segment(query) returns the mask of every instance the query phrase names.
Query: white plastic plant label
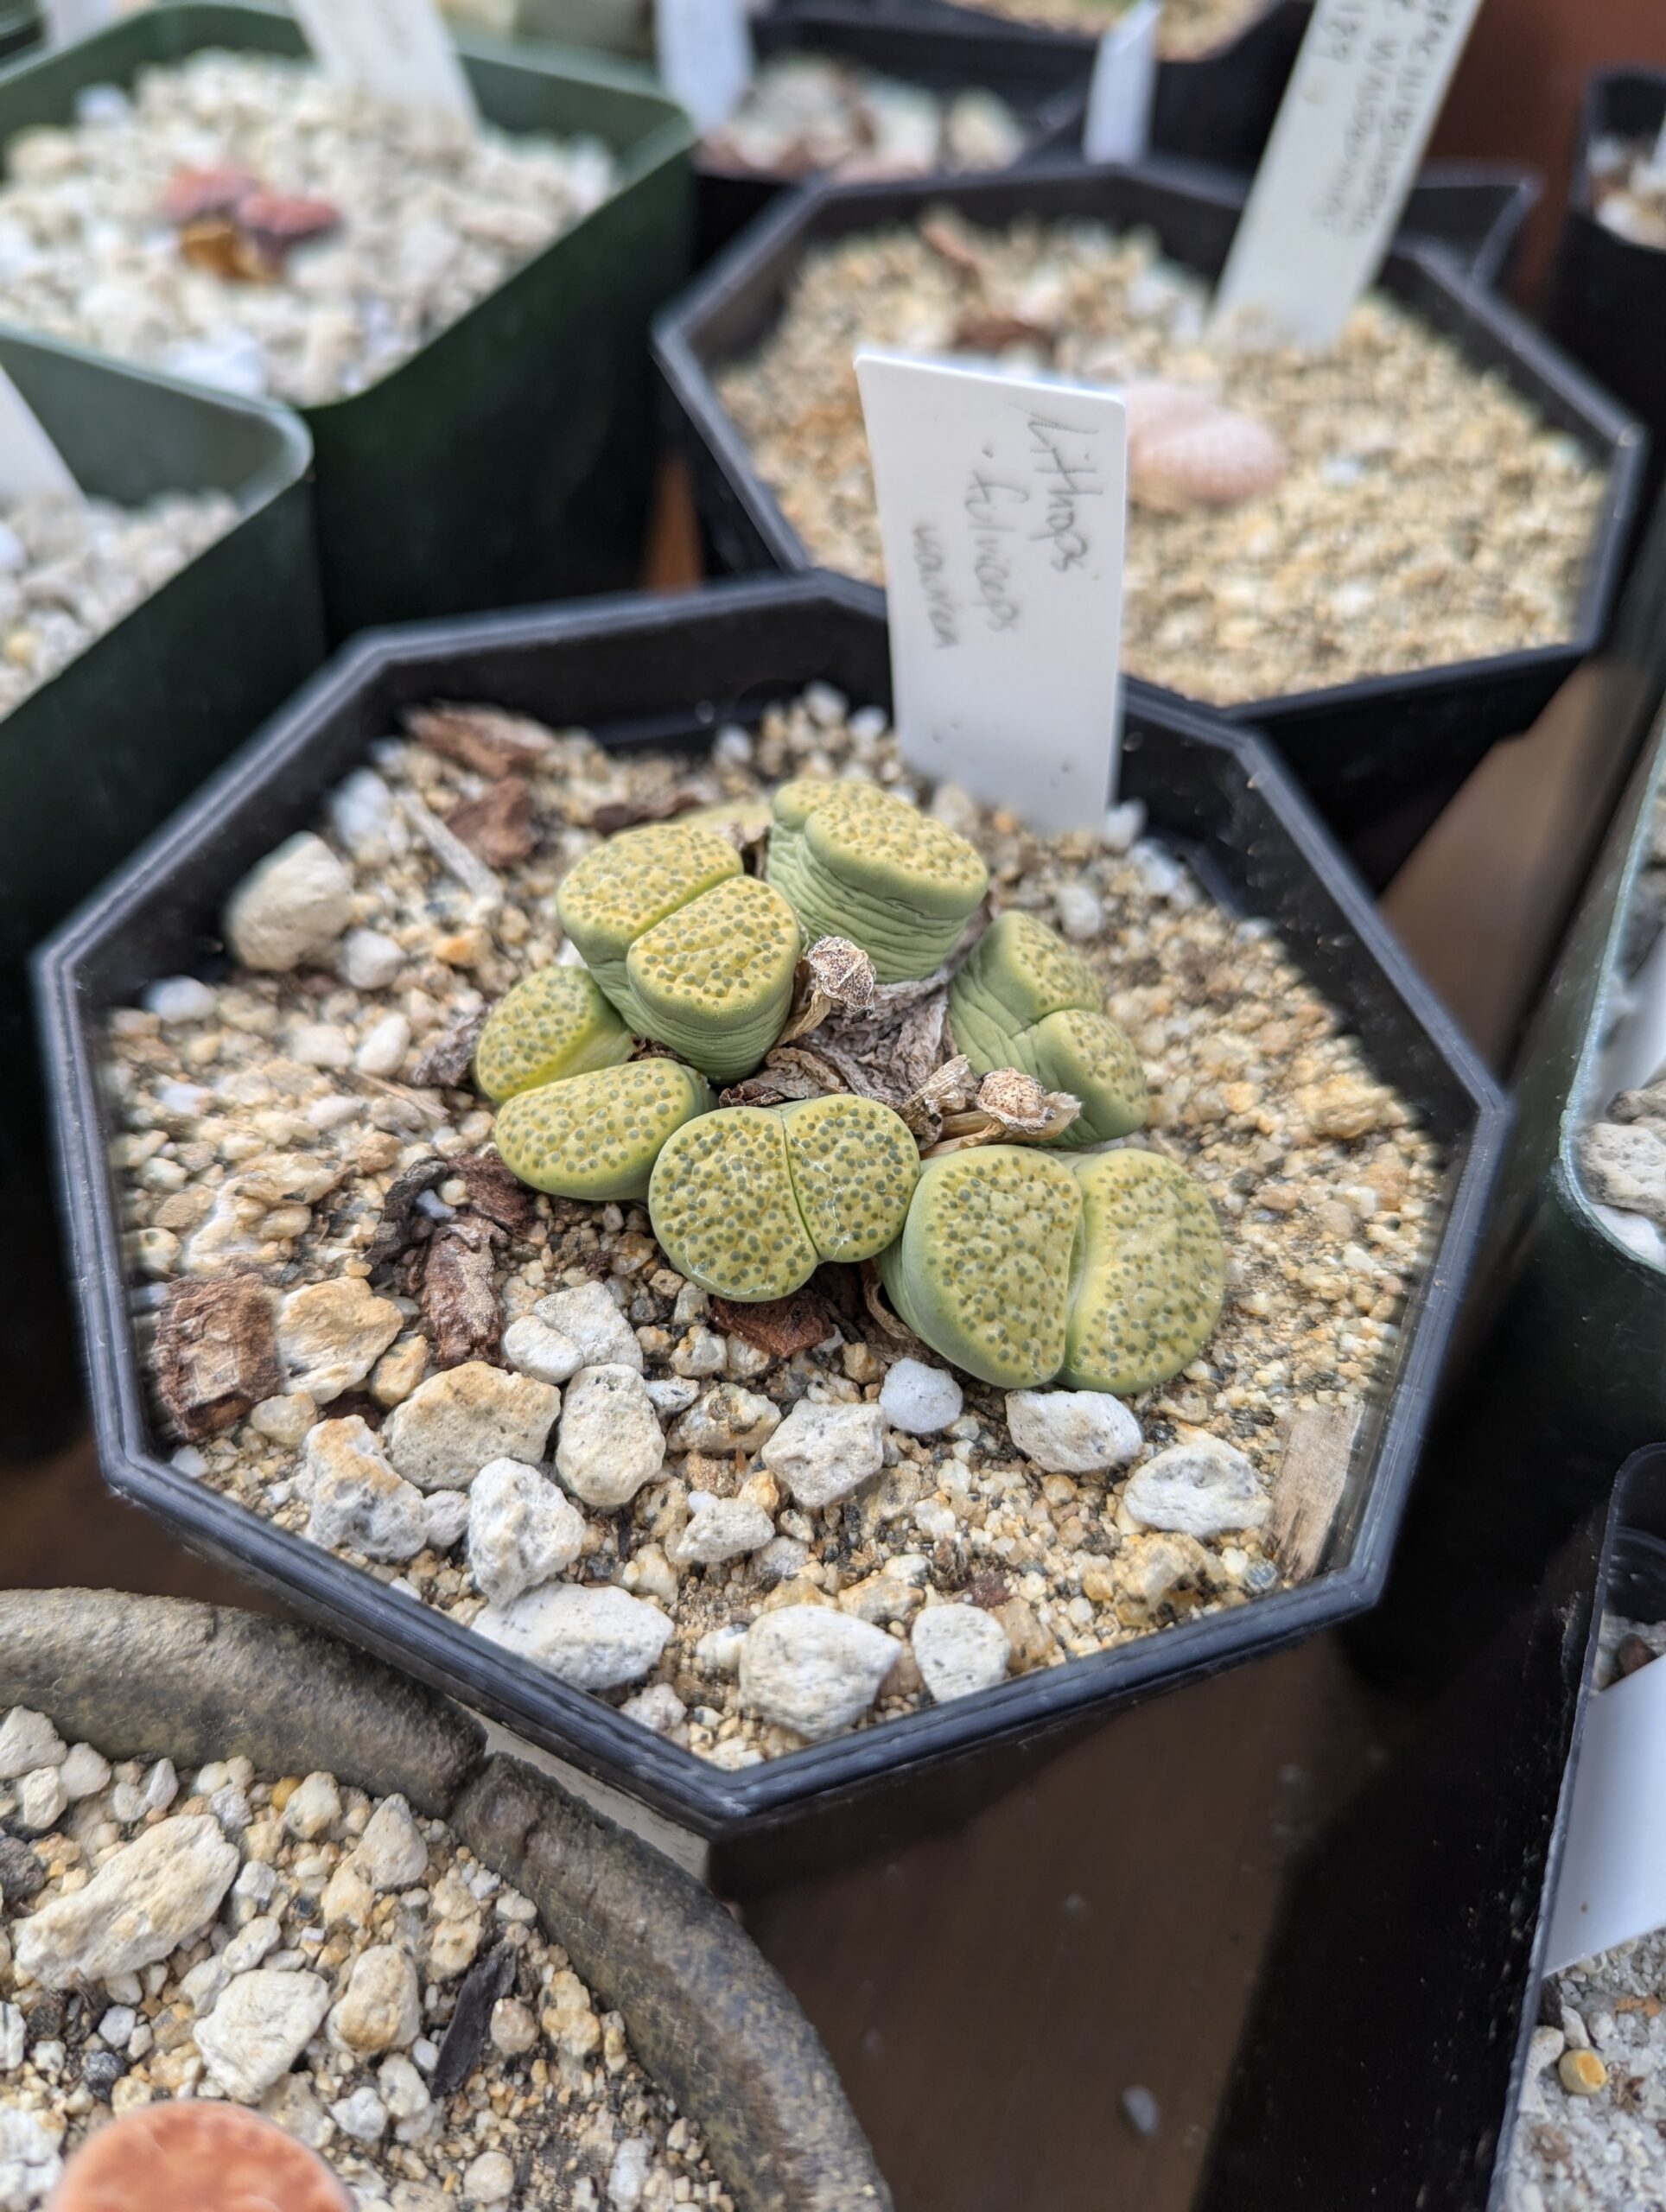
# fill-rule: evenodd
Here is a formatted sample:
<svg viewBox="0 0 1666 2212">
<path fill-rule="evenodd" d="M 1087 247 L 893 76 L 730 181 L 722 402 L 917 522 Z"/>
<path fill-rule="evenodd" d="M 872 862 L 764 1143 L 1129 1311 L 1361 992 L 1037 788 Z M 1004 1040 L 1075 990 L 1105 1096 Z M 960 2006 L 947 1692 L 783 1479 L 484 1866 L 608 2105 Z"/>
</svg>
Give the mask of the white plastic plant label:
<svg viewBox="0 0 1666 2212">
<path fill-rule="evenodd" d="M 1481 0 L 1319 0 L 1229 255 L 1215 299 L 1215 324 L 1241 317 L 1283 338 L 1319 348 L 1331 344 L 1378 268 L 1398 219 Z"/>
<path fill-rule="evenodd" d="M 42 10 L 48 45 L 55 48 L 71 44 L 104 29 L 116 20 L 114 0 L 44 0 Z"/>
<path fill-rule="evenodd" d="M 1136 0 L 1136 3 L 1100 37 L 1091 79 L 1083 131 L 1083 151 L 1088 161 L 1130 164 L 1142 161 L 1148 149 L 1158 66 L 1157 45 L 1162 0 Z"/>
<path fill-rule="evenodd" d="M 385 99 L 411 107 L 448 111 L 473 119 L 477 111 L 467 76 L 434 0 L 291 0 L 294 9 L 321 67 L 335 78 L 359 84 Z"/>
<path fill-rule="evenodd" d="M 1574 1773 L 1568 1827 L 1546 1948 L 1545 1971 L 1552 1974 L 1598 1952 L 1666 1926 L 1666 1857 L 1660 1842 L 1666 1831 L 1666 1659 L 1656 1659 L 1590 1699 Z"/>
<path fill-rule="evenodd" d="M 57 447 L 9 374 L 0 368 L 0 506 L 7 507 L 43 495 L 79 502 L 85 495 Z"/>
<path fill-rule="evenodd" d="M 656 0 L 655 16 L 657 59 L 659 75 L 668 92 L 689 112 L 697 132 L 703 136 L 726 124 L 744 96 L 754 75 L 754 60 L 745 0 Z"/>
<path fill-rule="evenodd" d="M 1120 734 L 1120 652 L 1126 509 L 1127 412 L 1121 397 L 1104 390 L 865 347 L 856 357 L 885 555 L 896 730 L 906 758 L 931 778 L 951 779 L 986 802 L 1008 806 L 1042 828 L 1097 829 L 1114 792 Z"/>
</svg>

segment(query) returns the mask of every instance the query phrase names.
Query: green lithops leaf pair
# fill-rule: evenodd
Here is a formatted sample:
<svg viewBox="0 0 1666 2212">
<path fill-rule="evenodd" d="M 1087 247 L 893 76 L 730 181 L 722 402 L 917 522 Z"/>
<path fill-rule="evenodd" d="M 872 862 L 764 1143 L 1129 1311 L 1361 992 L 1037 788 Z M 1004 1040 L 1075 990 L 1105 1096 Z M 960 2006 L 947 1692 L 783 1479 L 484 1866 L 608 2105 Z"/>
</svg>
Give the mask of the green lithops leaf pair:
<svg viewBox="0 0 1666 2212">
<path fill-rule="evenodd" d="M 648 1196 L 655 1236 L 672 1266 L 709 1291 L 735 1301 L 759 1301 L 786 1296 L 804 1283 L 821 1261 L 858 1261 L 880 1252 L 900 1231 L 920 1173 L 916 1143 L 901 1118 L 877 1101 L 843 1094 L 766 1109 L 737 1107 L 688 1122 L 668 1139 L 655 1166 Z"/>
<path fill-rule="evenodd" d="M 486 1096 L 498 1103 L 532 1088 L 626 1062 L 634 1047 L 631 1033 L 589 974 L 577 966 L 550 966 L 532 973 L 511 988 L 493 1008 L 481 1031 L 474 1057 L 474 1080 Z"/>
<path fill-rule="evenodd" d="M 1069 1163 L 1031 1147 L 993 1146 L 945 1155 L 925 1164 L 900 1237 L 880 1256 L 881 1274 L 899 1315 L 936 1352 L 988 1383 L 1012 1389 L 1053 1382 L 1129 1396 L 1174 1376 L 1200 1352 L 1218 1322 L 1224 1289 L 1224 1243 L 1207 1192 L 1185 1168 L 1151 1153 L 1120 1150 Z"/>
<path fill-rule="evenodd" d="M 778 890 L 745 874 L 734 844 L 716 830 L 698 823 L 672 823 L 624 831 L 588 853 L 566 878 L 556 897 L 561 921 L 595 979 L 631 1032 L 665 1044 L 715 1081 L 730 1083 L 753 1071 L 779 1033 L 790 1005 L 802 938 L 792 909 Z"/>
<path fill-rule="evenodd" d="M 531 1187 L 561 1197 L 601 1203 L 645 1198 L 656 1160 L 673 1131 L 714 1108 L 714 1094 L 701 1075 L 675 1061 L 658 1057 L 603 1068 L 518 1091 L 499 1109 L 493 1135 L 499 1154 L 512 1173 Z"/>
<path fill-rule="evenodd" d="M 827 936 L 847 937 L 868 954 L 881 984 L 929 976 L 947 959 L 988 887 L 982 858 L 968 841 L 895 795 L 865 782 L 801 777 L 776 790 L 766 868 L 767 880 L 786 896 L 811 941 Z"/>
<path fill-rule="evenodd" d="M 1118 1139 L 1143 1126 L 1149 1104 L 1143 1068 L 1129 1038 L 1103 1012 L 1103 989 L 1082 957 L 1032 915 L 1012 910 L 996 918 L 950 986 L 949 1010 L 957 1043 L 980 1076 L 1008 1065 L 1030 1075 L 1050 1091 L 1068 1091 L 1081 1101 L 1082 1112 L 1054 1142 L 1078 1147 Z"/>
</svg>

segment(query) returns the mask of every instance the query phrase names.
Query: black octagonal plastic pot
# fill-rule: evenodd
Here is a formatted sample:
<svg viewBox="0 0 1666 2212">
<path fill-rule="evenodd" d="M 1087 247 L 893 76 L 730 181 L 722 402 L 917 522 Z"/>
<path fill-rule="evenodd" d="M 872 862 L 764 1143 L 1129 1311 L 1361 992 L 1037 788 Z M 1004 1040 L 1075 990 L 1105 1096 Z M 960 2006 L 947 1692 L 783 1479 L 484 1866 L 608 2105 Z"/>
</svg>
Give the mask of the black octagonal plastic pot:
<svg viewBox="0 0 1666 2212">
<path fill-rule="evenodd" d="M 1485 1206 L 1505 1119 L 1504 1103 L 1403 956 L 1294 786 L 1256 735 L 1135 684 L 1129 686 L 1122 786 L 1229 910 L 1272 921 L 1294 958 L 1362 1039 L 1373 1068 L 1413 1104 L 1448 1160 L 1426 1269 L 1402 1323 L 1396 1370 L 1368 1407 L 1317 1572 L 1268 1598 L 740 1772 L 722 1771 L 309 1543 L 258 1518 L 170 1465 L 150 1421 L 137 1331 L 144 1294 L 124 1262 L 102 1074 L 105 1017 L 157 976 L 192 971 L 215 959 L 224 896 L 276 840 L 314 820 L 321 797 L 412 704 L 440 697 L 485 700 L 568 727 L 588 726 L 604 744 L 703 747 L 716 728 L 824 679 L 857 702 L 889 703 L 888 636 L 870 595 L 831 579 L 774 580 L 372 634 L 342 654 L 52 941 L 39 963 L 41 1011 L 51 1061 L 65 1198 L 75 1244 L 101 1465 L 113 1488 L 289 1603 L 723 1847 L 734 1878 L 785 1873 L 795 1861 L 784 1831 L 799 1827 L 821 1857 L 954 1815 L 1009 1783 L 1015 1769 L 1121 1707 L 1297 1640 L 1370 1606 L 1381 1588 Z"/>
<path fill-rule="evenodd" d="M 1440 251 L 1403 239 L 1387 257 L 1379 282 L 1450 339 L 1478 366 L 1498 372 L 1610 469 L 1607 495 L 1595 526 L 1570 637 L 1556 645 L 1233 704 L 1225 712 L 1252 722 L 1273 740 L 1326 821 L 1357 852 L 1372 882 L 1385 881 L 1427 824 L 1495 741 L 1525 729 L 1605 631 L 1639 491 L 1644 435 L 1637 424 L 1501 299 L 1472 284 Z M 1154 229 L 1167 255 L 1206 276 L 1219 273 L 1243 207 L 1245 187 L 1192 165 L 1157 161 L 1136 169 L 1052 161 L 999 179 L 820 187 L 767 214 L 656 321 L 655 350 L 690 448 L 698 506 L 715 558 L 728 569 L 807 569 L 812 558 L 754 466 L 747 445 L 717 398 L 712 372 L 757 346 L 773 327 L 804 257 L 819 244 L 892 224 L 912 222 L 930 204 L 948 203 L 980 225 L 1078 218 Z"/>
</svg>

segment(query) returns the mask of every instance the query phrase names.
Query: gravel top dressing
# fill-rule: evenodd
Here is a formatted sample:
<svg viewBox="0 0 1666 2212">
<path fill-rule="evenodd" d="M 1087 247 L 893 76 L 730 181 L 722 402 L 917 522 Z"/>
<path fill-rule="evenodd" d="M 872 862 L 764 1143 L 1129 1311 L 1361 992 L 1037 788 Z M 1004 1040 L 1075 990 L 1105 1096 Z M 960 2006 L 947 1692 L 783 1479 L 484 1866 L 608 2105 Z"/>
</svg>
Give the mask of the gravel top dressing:
<svg viewBox="0 0 1666 2212">
<path fill-rule="evenodd" d="M 1025 149 L 1026 130 L 1013 112 L 995 92 L 970 88 L 943 96 L 830 56 L 794 53 L 762 61 L 734 114 L 702 141 L 702 158 L 722 169 L 799 176 L 832 173 L 848 180 L 925 175 L 938 171 L 997 170 L 1010 166 Z"/>
<path fill-rule="evenodd" d="M 614 159 L 601 142 L 518 136 L 389 103 L 296 62 L 206 50 L 179 67 L 143 70 L 131 96 L 112 85 L 82 92 L 73 126 L 21 130 L 10 143 L 0 200 L 0 288 L 9 321 L 242 394 L 314 406 L 364 391 L 390 372 L 609 195 Z"/>
<path fill-rule="evenodd" d="M 1166 60 L 1182 60 L 1206 54 L 1240 33 L 1267 11 L 1269 0 L 1164 0 L 1159 35 L 1160 53 Z M 1130 0 L 974 0 L 984 11 L 1020 20 L 1097 35 L 1129 11 Z"/>
<path fill-rule="evenodd" d="M 108 1033 L 127 1224 L 162 1422 L 179 1467 L 729 1769 L 1139 1637 L 1278 1587 L 1268 1516 L 1288 1423 L 1304 1408 L 1341 1425 L 1381 1382 L 1433 1229 L 1438 1154 L 1263 923 L 1227 916 L 1124 807 L 1097 833 L 1041 837 L 949 786 L 915 792 L 881 715 L 822 687 L 717 740 L 709 763 L 601 747 L 484 708 L 416 709 L 228 901 L 229 975 L 162 980 Z M 784 1046 L 731 1089 L 633 1040 L 563 938 L 554 893 L 611 998 L 664 1009 L 680 976 L 720 1037 L 762 1019 L 748 1066 L 780 1031 L 773 966 L 680 957 L 770 921 L 788 883 L 799 914 L 840 869 L 882 938 L 888 895 L 922 852 L 953 957 L 997 914 L 957 982 L 955 1051 L 1033 1064 L 964 1090 L 945 1031 L 948 972 L 877 987 L 868 1014 L 849 1011 L 839 963 L 801 960 Z M 915 1339 L 896 1313 L 973 1360 L 1034 1319 L 1027 1294 L 977 1302 L 1053 1204 L 1073 1209 L 1096 1185 L 1072 1320 L 1116 1282 L 1095 1252 L 1132 1187 L 1176 1208 L 1143 1287 L 1167 1382 L 1135 1388 L 998 1389 Z M 1075 1138 L 1134 1130 L 1118 1149 L 989 1142 L 1078 1105 L 1043 1088 L 1098 1034 L 1118 1049 Z M 1042 947 L 1042 980 L 1105 1005 L 1009 1031 L 1014 933 Z M 992 1204 L 1024 1193 L 984 1244 L 933 1242 L 951 1186 L 993 1166 Z M 692 870 L 669 904 L 656 870 L 620 858 L 677 849 Z M 878 1246 L 900 1203 L 909 1225 L 877 1268 L 817 1261 Z M 493 1024 L 469 1076 L 486 1010 L 535 971 L 545 979 Z M 575 1146 L 594 1198 L 546 1195 Z M 768 883 L 736 868 L 756 852 L 778 789 Z M 569 1078 L 512 1094 L 552 1052 L 568 1056 Z M 690 1278 L 761 1267 L 727 1299 Z M 850 1203 L 817 1203 L 818 1162 Z M 549 1011 L 578 993 L 586 1008 L 563 1029 Z"/>
<path fill-rule="evenodd" d="M 601 2011 L 525 1898 L 475 1859 L 441 1821 L 416 1817 L 400 1796 L 375 1799 L 324 1774 L 258 1777 L 245 1758 L 179 1776 L 169 1761 L 112 1767 L 88 1744 L 67 1745 L 46 1715 L 17 1707 L 0 1717 L 0 1872 L 7 1913 L 0 1932 L 0 2212 L 36 2212 L 58 2182 L 61 2164 L 107 2118 L 168 2099 L 229 2100 L 259 2110 L 321 2155 L 365 2204 L 410 2212 L 514 2206 L 516 2212 L 665 2212 L 674 2203 L 733 2209 L 694 2135 L 633 2056 L 619 2014 Z"/>
<path fill-rule="evenodd" d="M 73 660 L 232 527 L 238 518 L 235 502 L 223 493 L 169 495 L 130 512 L 99 499 L 85 503 L 38 497 L 0 514 L 0 715 L 4 715 Z"/>
<path fill-rule="evenodd" d="M 721 366 L 715 382 L 760 473 L 818 565 L 881 582 L 883 561 L 853 356 L 865 340 L 920 353 L 956 353 L 1130 388 L 1130 486 L 1123 641 L 1124 666 L 1194 699 L 1227 704 L 1555 644 L 1569 637 L 1606 480 L 1571 437 L 1550 428 L 1496 372 L 1473 369 L 1453 345 L 1383 294 L 1366 298 L 1331 352 L 1236 350 L 1205 342 L 1205 283 L 1161 257 L 1150 233 L 1118 234 L 1084 220 L 982 232 L 941 209 L 914 227 L 855 237 L 811 251 L 794 279 L 779 323 L 753 357 Z"/>
</svg>

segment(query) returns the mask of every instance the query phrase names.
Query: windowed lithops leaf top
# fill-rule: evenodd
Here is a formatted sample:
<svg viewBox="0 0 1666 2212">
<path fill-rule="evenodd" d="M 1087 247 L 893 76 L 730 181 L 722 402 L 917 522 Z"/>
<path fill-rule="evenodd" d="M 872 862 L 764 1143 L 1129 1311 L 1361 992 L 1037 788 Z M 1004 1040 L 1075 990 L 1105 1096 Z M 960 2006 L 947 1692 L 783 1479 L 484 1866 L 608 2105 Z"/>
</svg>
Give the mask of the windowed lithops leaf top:
<svg viewBox="0 0 1666 2212">
<path fill-rule="evenodd" d="M 650 1212 L 656 1237 L 673 1266 L 707 1289 L 732 1300 L 757 1301 L 785 1296 L 804 1284 L 822 1260 L 857 1260 L 874 1255 L 899 1232 L 919 1171 L 915 1141 L 899 1117 L 878 1102 L 839 1095 L 779 1109 L 737 1108 L 708 1115 L 678 1129 L 659 1156 L 650 1188 Z"/>
<path fill-rule="evenodd" d="M 621 831 L 586 854 L 564 879 L 557 893 L 557 909 L 563 926 L 603 990 L 615 1001 L 624 984 L 626 958 L 635 940 L 690 902 L 742 872 L 741 860 L 733 843 L 716 829 L 688 823 L 669 823 Z"/>
<path fill-rule="evenodd" d="M 987 889 L 987 868 L 979 853 L 966 839 L 892 793 L 867 782 L 798 778 L 778 788 L 766 874 L 788 899 L 811 940 L 830 935 L 849 938 L 869 954 L 881 983 L 926 976 L 946 960 Z"/>
<path fill-rule="evenodd" d="M 631 1033 L 589 974 L 577 966 L 550 966 L 537 971 L 513 986 L 493 1009 L 480 1033 L 474 1058 L 475 1083 L 487 1097 L 499 1103 L 524 1090 L 623 1062 L 633 1050 Z"/>
<path fill-rule="evenodd" d="M 1120 1150 L 1075 1163 L 1084 1205 L 1083 1265 L 1070 1319 L 1064 1378 L 1075 1387 L 1130 1396 L 1179 1373 L 1204 1349 L 1218 1322 L 1224 1291 L 1224 1246 L 1208 1192 L 1187 1170 L 1166 1158 L 1142 1151 Z"/>
<path fill-rule="evenodd" d="M 699 1073 L 674 1061 L 655 1058 L 582 1074 L 519 1092 L 501 1106 L 493 1133 L 498 1151 L 512 1174 L 532 1187 L 557 1196 L 597 1202 L 645 1198 L 659 1151 L 674 1130 L 713 1108 L 712 1092 Z"/>
<path fill-rule="evenodd" d="M 1143 1067 L 1129 1038 L 1103 1012 L 1103 989 L 1083 957 L 1032 915 L 1012 910 L 996 918 L 950 986 L 950 1014 L 957 1042 L 980 1076 L 1009 1065 L 1032 1076 L 1050 1091 L 1067 1091 L 1082 1101 L 1082 1112 L 1056 1141 L 1078 1146 L 1119 1139 L 1144 1125 L 1148 1103 Z"/>
<path fill-rule="evenodd" d="M 1053 1381 L 1129 1396 L 1179 1373 L 1204 1347 L 1218 1322 L 1224 1293 L 1224 1245 L 1207 1192 L 1183 1166 L 1149 1153 L 1122 1150 L 1071 1164 L 1029 1147 L 993 1147 L 948 1155 L 925 1163 L 901 1236 L 881 1257 L 882 1281 L 900 1317 L 934 1351 L 986 1382 L 1006 1388 L 1037 1387 Z"/>
</svg>

